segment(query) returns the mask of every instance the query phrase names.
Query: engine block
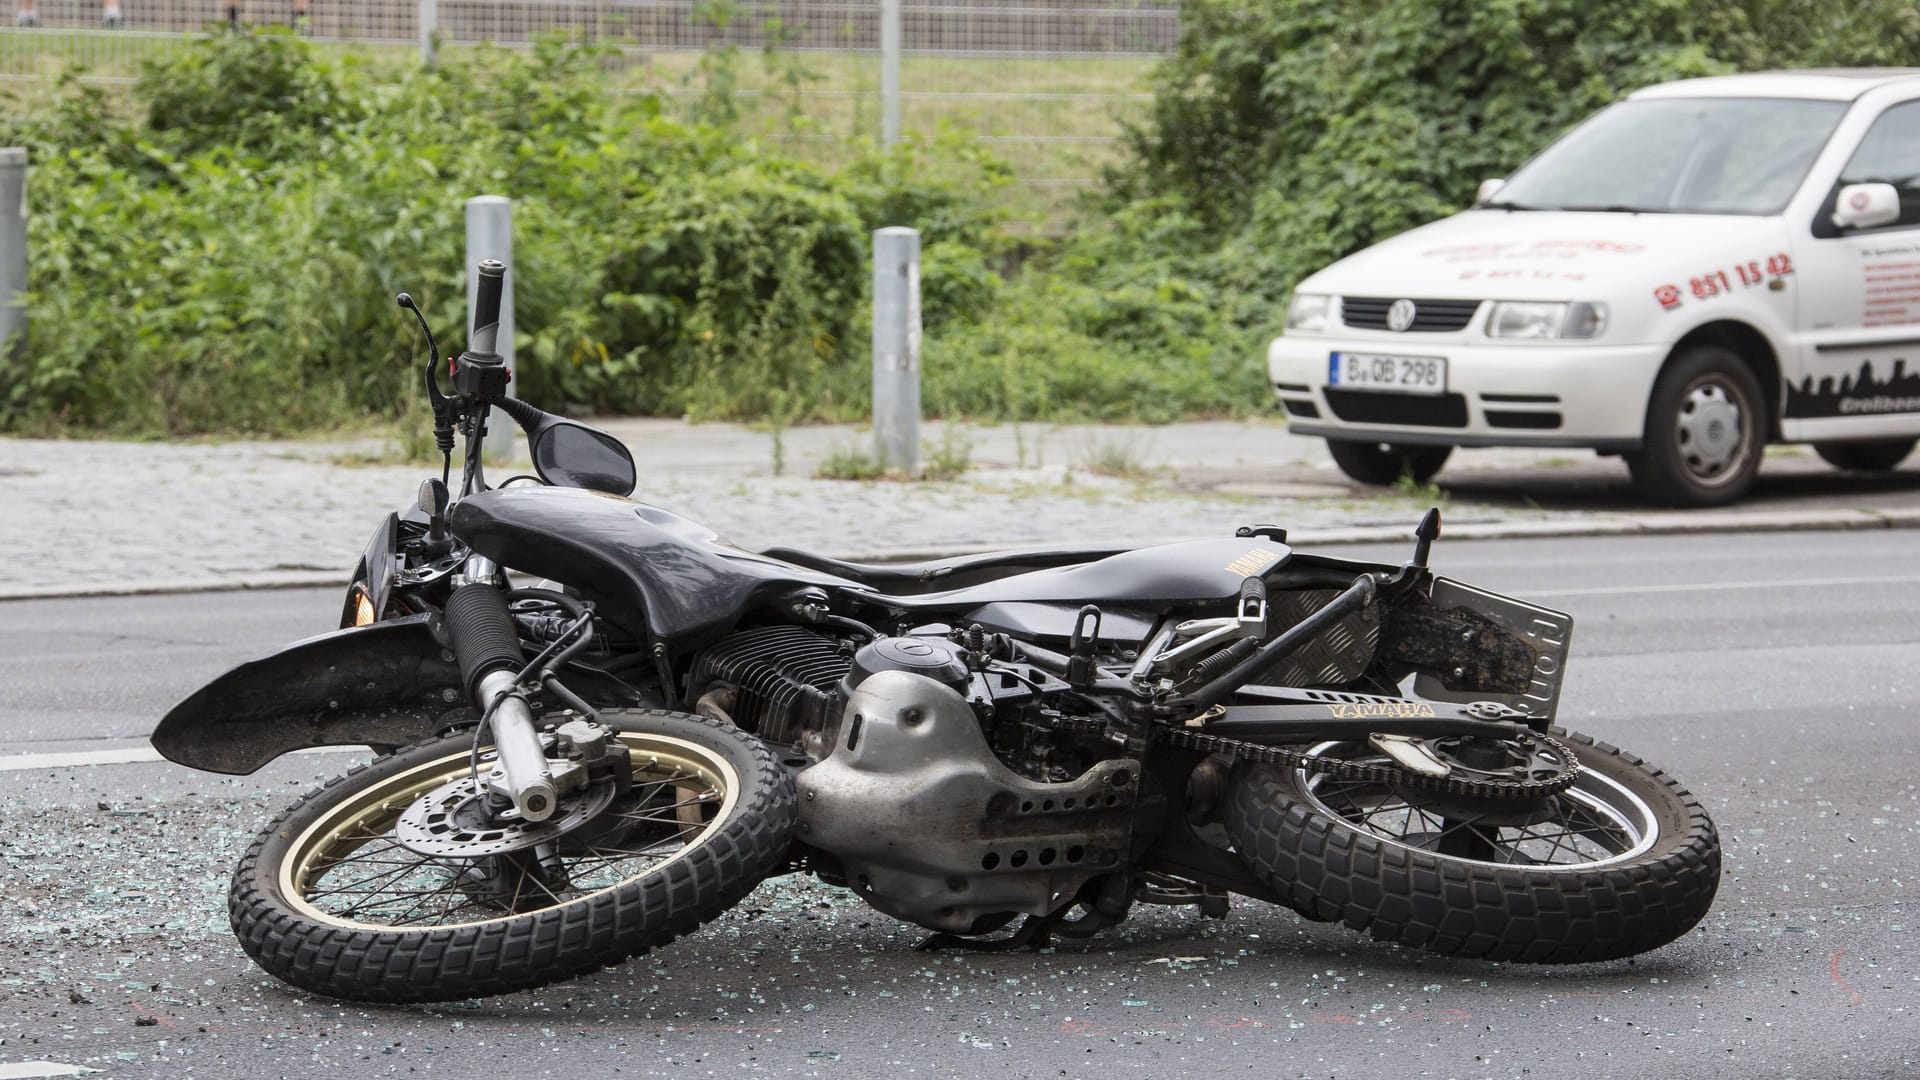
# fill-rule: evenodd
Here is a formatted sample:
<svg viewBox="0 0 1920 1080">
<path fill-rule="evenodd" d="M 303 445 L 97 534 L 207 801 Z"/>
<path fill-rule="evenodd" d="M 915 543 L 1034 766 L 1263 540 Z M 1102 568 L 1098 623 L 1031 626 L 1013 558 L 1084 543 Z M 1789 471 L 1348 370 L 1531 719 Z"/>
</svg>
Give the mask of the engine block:
<svg viewBox="0 0 1920 1080">
<path fill-rule="evenodd" d="M 1102 761 L 1067 783 L 1043 783 L 1014 774 L 993 754 L 975 711 L 957 691 L 931 678 L 902 671 L 881 671 L 852 690 L 829 756 L 799 774 L 801 839 L 841 860 L 849 885 L 878 910 L 930 929 L 972 934 L 1006 913 L 1048 914 L 1070 904 L 1087 880 L 1118 868 L 1127 854 L 1139 781 L 1138 765 L 1129 758 Z"/>
</svg>

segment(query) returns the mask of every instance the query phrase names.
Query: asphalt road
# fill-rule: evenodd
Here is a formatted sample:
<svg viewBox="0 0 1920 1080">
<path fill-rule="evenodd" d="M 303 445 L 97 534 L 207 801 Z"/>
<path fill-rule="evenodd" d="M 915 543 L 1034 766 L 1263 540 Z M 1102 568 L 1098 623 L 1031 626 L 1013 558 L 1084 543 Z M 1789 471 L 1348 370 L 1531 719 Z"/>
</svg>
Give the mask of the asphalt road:
<svg viewBox="0 0 1920 1080">
<path fill-rule="evenodd" d="M 1440 543 L 1434 561 L 1443 573 L 1573 611 L 1578 621 L 1562 719 L 1666 766 L 1706 800 L 1725 839 L 1726 875 L 1713 913 L 1682 941 L 1636 960 L 1579 968 L 1505 966 L 1428 957 L 1248 901 L 1219 923 L 1152 909 L 1107 936 L 1034 954 L 915 953 L 919 932 L 865 909 L 848 894 L 792 878 L 764 886 L 732 914 L 670 949 L 552 990 L 448 1007 L 371 1009 L 294 993 L 250 966 L 225 928 L 225 876 L 252 833 L 301 791 L 353 759 L 347 753 L 293 757 L 248 778 L 209 777 L 159 763 L 23 769 L 0 758 L 0 991 L 0 1061 L 82 1064 L 112 1077 L 530 1076 L 1188 1076 L 1909 1077 L 1920 1073 L 1920 932 L 1905 889 L 1920 865 L 1920 550 L 1911 531 Z M 0 603 L 0 756 L 138 747 L 156 715 L 201 681 L 244 657 L 330 626 L 339 601 L 332 591 Z"/>
</svg>

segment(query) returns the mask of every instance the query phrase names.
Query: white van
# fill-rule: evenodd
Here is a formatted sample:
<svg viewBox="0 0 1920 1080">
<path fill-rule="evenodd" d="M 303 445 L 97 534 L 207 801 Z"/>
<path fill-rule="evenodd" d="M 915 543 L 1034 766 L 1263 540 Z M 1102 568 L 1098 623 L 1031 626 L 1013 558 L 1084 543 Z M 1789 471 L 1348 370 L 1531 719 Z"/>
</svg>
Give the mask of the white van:
<svg viewBox="0 0 1920 1080">
<path fill-rule="evenodd" d="M 1843 469 L 1890 470 L 1908 455 L 1920 434 L 1920 70 L 1849 70 L 1754 74 L 1689 80 L 1645 88 L 1583 122 L 1504 181 L 1488 181 L 1473 208 L 1352 255 L 1300 282 L 1267 360 L 1274 388 L 1295 432 L 1323 436 L 1342 471 L 1366 483 L 1430 478 L 1456 446 L 1584 447 L 1622 456 L 1643 492 L 1658 502 L 1692 507 L 1733 502 L 1752 486 L 1767 442 L 1810 442 L 1824 459 Z"/>
</svg>

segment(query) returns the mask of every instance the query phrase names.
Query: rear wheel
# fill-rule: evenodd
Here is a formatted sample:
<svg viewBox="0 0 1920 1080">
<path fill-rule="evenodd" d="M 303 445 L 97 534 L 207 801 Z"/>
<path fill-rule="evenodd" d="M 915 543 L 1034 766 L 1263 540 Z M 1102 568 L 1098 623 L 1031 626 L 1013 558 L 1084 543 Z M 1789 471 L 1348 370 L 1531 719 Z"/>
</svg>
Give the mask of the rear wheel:
<svg viewBox="0 0 1920 1080">
<path fill-rule="evenodd" d="M 1329 438 L 1327 444 L 1329 452 L 1336 464 L 1345 475 L 1361 483 L 1382 486 L 1392 485 L 1405 476 L 1416 484 L 1428 482 L 1442 468 L 1453 452 L 1451 446 L 1421 446 L 1333 439 Z"/>
<path fill-rule="evenodd" d="M 1815 453 L 1835 468 L 1849 471 L 1884 472 L 1895 468 L 1911 454 L 1918 439 L 1896 439 L 1819 443 L 1814 444 Z"/>
<path fill-rule="evenodd" d="M 1272 765 L 1243 765 L 1229 792 L 1227 828 L 1239 855 L 1257 877 L 1306 915 L 1442 954 L 1505 961 L 1556 963 L 1599 961 L 1637 954 L 1673 941 L 1703 918 L 1717 889 L 1721 861 L 1717 833 L 1701 805 L 1673 779 L 1623 751 L 1580 735 L 1555 732 L 1578 753 L 1580 768 L 1573 787 L 1555 796 L 1472 806 L 1374 781 L 1345 780 Z M 1387 760 L 1365 744 L 1329 743 L 1314 748 L 1313 755 L 1383 763 Z"/>
<path fill-rule="evenodd" d="M 231 921 L 243 947 L 264 969 L 293 985 L 337 997 L 392 1003 L 448 1000 L 515 991 L 560 981 L 663 945 L 724 911 L 785 862 L 796 813 L 791 779 L 763 744 L 735 728 L 701 717 L 655 710 L 603 711 L 631 755 L 633 785 L 617 796 L 608 786 L 566 796 L 547 826 L 472 827 L 469 739 L 461 736 L 413 745 L 335 779 L 305 797 L 259 836 L 236 871 L 230 898 Z"/>
</svg>

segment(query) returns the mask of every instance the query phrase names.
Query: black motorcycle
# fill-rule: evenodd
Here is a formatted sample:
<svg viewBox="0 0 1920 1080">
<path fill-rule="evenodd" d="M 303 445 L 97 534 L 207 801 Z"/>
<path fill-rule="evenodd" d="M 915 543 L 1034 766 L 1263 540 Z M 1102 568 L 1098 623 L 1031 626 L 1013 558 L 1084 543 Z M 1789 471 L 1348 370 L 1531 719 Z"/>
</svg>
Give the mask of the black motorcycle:
<svg viewBox="0 0 1920 1080">
<path fill-rule="evenodd" d="M 1141 903 L 1188 904 L 1217 917 L 1235 893 L 1446 955 L 1547 963 L 1612 960 L 1668 944 L 1704 917 L 1719 883 L 1719 838 L 1701 804 L 1667 774 L 1612 746 L 1552 726 L 1572 625 L 1568 616 L 1433 575 L 1426 563 L 1440 517 L 1424 516 L 1410 561 L 1398 567 L 1295 552 L 1278 526 L 1248 525 L 1233 536 L 1140 549 L 1035 549 L 909 564 L 861 565 L 793 549 L 750 552 L 673 513 L 633 499 L 634 459 L 613 436 L 512 399 L 493 343 L 502 269 L 482 263 L 476 332 L 443 394 L 433 360 L 424 377 L 447 467 L 376 531 L 347 594 L 341 629 L 236 667 L 175 707 L 152 736 L 166 758 L 197 769 L 241 775 L 302 747 L 365 744 L 380 756 L 309 793 L 260 833 L 238 866 L 229 899 L 233 929 L 257 963 L 289 984 L 343 998 L 407 1003 L 510 992 L 569 978 L 663 945 L 725 911 L 771 874 L 808 872 L 955 947 L 1007 948 L 1099 933 Z M 478 455 L 490 406 L 499 406 L 526 431 L 536 474 L 489 487 Z M 458 497 L 448 488 L 456 430 L 467 437 Z"/>
</svg>

